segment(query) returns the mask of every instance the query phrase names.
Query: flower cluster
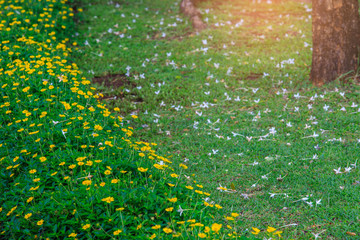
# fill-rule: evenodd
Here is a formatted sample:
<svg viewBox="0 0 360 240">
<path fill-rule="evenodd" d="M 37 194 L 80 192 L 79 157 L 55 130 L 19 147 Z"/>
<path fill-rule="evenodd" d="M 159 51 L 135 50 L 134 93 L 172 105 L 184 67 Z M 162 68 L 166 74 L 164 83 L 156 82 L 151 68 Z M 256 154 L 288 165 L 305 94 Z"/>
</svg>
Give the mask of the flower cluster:
<svg viewBox="0 0 360 240">
<path fill-rule="evenodd" d="M 231 219 L 225 219 L 228 223 L 226 232 L 223 224 L 213 223 L 213 217 L 222 207 L 214 203 L 209 204 L 202 199 L 211 196 L 190 178 L 184 178 L 183 172 L 175 173 L 168 158 L 158 155 L 153 148 L 157 144 L 137 141 L 132 138 L 133 129 L 125 124 L 117 112 L 111 112 L 100 100 L 101 94 L 97 93 L 70 58 L 72 51 L 77 50 L 75 42 L 70 49 L 69 36 L 69 29 L 73 29 L 74 9 L 67 5 L 65 0 L 27 1 L 10 0 L 0 2 L 0 70 L 1 87 L 0 100 L 0 109 L 1 119 L 0 132 L 1 198 L 0 233 L 2 238 L 105 238 L 134 239 L 153 238 L 160 236 L 195 238 L 215 238 L 226 233 L 232 238 L 238 235 L 231 224 L 240 215 L 233 213 Z M 180 170 L 186 170 L 187 166 L 181 163 Z"/>
</svg>

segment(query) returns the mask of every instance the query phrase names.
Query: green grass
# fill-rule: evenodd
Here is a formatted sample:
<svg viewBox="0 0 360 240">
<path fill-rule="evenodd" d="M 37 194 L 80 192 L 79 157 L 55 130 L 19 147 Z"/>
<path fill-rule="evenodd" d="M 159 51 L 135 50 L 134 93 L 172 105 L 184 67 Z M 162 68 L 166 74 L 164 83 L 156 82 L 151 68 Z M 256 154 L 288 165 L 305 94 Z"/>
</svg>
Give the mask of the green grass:
<svg viewBox="0 0 360 240">
<path fill-rule="evenodd" d="M 319 233 L 323 239 L 343 239 L 352 237 L 346 232 L 359 234 L 359 169 L 353 165 L 359 161 L 360 131 L 359 103 L 359 83 L 354 79 L 345 84 L 337 81 L 320 88 L 313 87 L 308 80 L 311 64 L 311 30 L 310 5 L 290 1 L 279 4 L 255 4 L 251 1 L 205 1 L 199 6 L 204 18 L 208 20 L 208 28 L 200 33 L 195 33 L 189 21 L 179 13 L 179 1 L 155 0 L 123 0 L 117 5 L 107 1 L 98 0 L 82 3 L 85 10 L 84 21 L 79 26 L 77 39 L 81 50 L 76 61 L 82 71 L 90 78 L 94 76 L 100 77 L 117 73 L 126 75 L 114 80 L 118 87 L 107 87 L 100 84 L 94 85 L 105 95 L 102 101 L 113 108 L 120 107 L 122 116 L 135 128 L 134 134 L 137 139 L 159 143 L 159 153 L 169 156 L 176 163 L 186 162 L 190 172 L 195 174 L 206 190 L 212 193 L 211 199 L 220 202 L 226 211 L 235 211 L 241 213 L 240 220 L 235 224 L 244 234 L 253 227 L 264 230 L 270 225 L 283 231 L 286 238 L 308 239 Z M 233 192 L 222 192 L 217 189 L 220 185 L 229 189 L 233 188 Z M 131 120 L 132 113 L 140 117 L 135 121 Z M 351 172 L 344 173 L 345 167 L 351 167 Z M 342 174 L 334 174 L 340 166 Z"/>
</svg>

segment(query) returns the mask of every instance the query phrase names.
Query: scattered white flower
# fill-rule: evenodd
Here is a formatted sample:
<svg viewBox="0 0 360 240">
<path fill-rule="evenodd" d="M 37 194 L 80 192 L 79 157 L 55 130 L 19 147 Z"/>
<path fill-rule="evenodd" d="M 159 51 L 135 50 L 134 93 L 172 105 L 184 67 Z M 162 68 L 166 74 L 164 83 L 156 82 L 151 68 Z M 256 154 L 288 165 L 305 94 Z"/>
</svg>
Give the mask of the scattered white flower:
<svg viewBox="0 0 360 240">
<path fill-rule="evenodd" d="M 335 174 L 341 174 L 342 172 L 341 171 L 341 167 L 337 168 L 339 169 L 333 169 L 335 172 Z"/>
</svg>

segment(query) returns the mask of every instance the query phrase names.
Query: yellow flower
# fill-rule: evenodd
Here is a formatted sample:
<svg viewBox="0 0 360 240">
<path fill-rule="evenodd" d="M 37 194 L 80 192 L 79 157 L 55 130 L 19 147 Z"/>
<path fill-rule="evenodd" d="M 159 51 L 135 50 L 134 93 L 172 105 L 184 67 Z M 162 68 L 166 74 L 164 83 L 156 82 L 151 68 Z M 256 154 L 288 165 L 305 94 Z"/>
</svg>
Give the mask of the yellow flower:
<svg viewBox="0 0 360 240">
<path fill-rule="evenodd" d="M 225 216 L 226 220 L 231 221 L 235 220 L 233 219 L 235 218 L 227 216 L 226 218 Z"/>
<path fill-rule="evenodd" d="M 169 201 L 173 203 L 177 202 L 177 198 L 175 197 L 173 198 L 168 198 L 168 202 Z"/>
<path fill-rule="evenodd" d="M 207 226 L 206 225 L 204 232 L 207 233 L 210 231 L 210 228 Z"/>
<path fill-rule="evenodd" d="M 106 186 L 105 185 L 105 182 L 101 182 L 100 185 L 102 187 Z"/>
<path fill-rule="evenodd" d="M 57 174 L 59 172 L 55 172 L 50 175 L 53 176 Z"/>
<path fill-rule="evenodd" d="M 118 179 L 112 179 L 111 182 L 112 183 L 116 184 L 117 183 L 121 180 Z"/>
<path fill-rule="evenodd" d="M 107 170 L 103 173 L 106 175 L 110 175 L 111 173 L 111 171 L 109 170 Z"/>
<path fill-rule="evenodd" d="M 141 224 L 137 226 L 137 230 L 141 228 L 142 228 L 142 224 Z"/>
<path fill-rule="evenodd" d="M 283 231 L 277 231 L 272 234 L 274 235 L 278 235 L 278 237 L 281 237 L 281 233 L 283 233 Z"/>
<path fill-rule="evenodd" d="M 196 227 L 196 226 L 200 227 L 205 226 L 203 224 L 199 223 L 193 223 L 195 224 L 191 224 L 190 227 Z"/>
<path fill-rule="evenodd" d="M 86 159 L 86 157 L 80 157 L 76 158 L 76 161 L 82 161 Z"/>
<path fill-rule="evenodd" d="M 168 212 L 169 212 L 173 211 L 173 207 L 168 208 L 164 209 Z"/>
<path fill-rule="evenodd" d="M 13 207 L 7 214 L 8 217 L 11 213 L 17 209 L 17 206 Z"/>
<path fill-rule="evenodd" d="M 195 189 L 191 186 L 186 186 L 187 189 L 191 190 Z"/>
<path fill-rule="evenodd" d="M 163 231 L 168 234 L 172 232 L 172 229 L 168 228 L 163 228 Z"/>
<path fill-rule="evenodd" d="M 86 224 L 81 228 L 84 230 L 85 230 L 91 227 L 91 225 L 90 224 Z"/>
<path fill-rule="evenodd" d="M 233 217 L 236 217 L 240 215 L 237 213 L 231 213 L 232 218 Z"/>
<path fill-rule="evenodd" d="M 21 91 L 26 92 L 31 88 L 29 86 L 27 87 L 26 87 Z"/>
<path fill-rule="evenodd" d="M 122 208 L 116 208 L 116 211 L 123 211 L 124 210 L 123 206 Z"/>
<path fill-rule="evenodd" d="M 179 232 L 177 233 L 172 235 L 173 238 L 176 238 L 181 236 L 181 233 Z"/>
<path fill-rule="evenodd" d="M 73 164 L 69 166 L 70 169 L 74 169 L 76 166 L 77 165 Z"/>
<path fill-rule="evenodd" d="M 37 170 L 35 169 L 33 169 L 28 172 L 31 174 L 33 174 L 37 172 Z"/>
<path fill-rule="evenodd" d="M 219 209 L 223 209 L 221 208 L 223 207 L 217 204 L 215 204 L 215 207 Z"/>
<path fill-rule="evenodd" d="M 88 166 L 92 166 L 93 164 L 93 162 L 91 161 L 87 161 L 86 164 Z"/>
<path fill-rule="evenodd" d="M 154 234 L 150 236 L 149 239 L 154 239 L 156 236 L 156 234 Z"/>
<path fill-rule="evenodd" d="M 113 232 L 113 236 L 114 234 L 115 236 L 120 234 L 122 231 L 123 230 L 117 230 Z"/>
<path fill-rule="evenodd" d="M 99 125 L 95 125 L 94 129 L 100 131 L 104 129 Z"/>
<path fill-rule="evenodd" d="M 106 197 L 108 198 L 103 198 L 102 201 L 104 201 L 108 203 L 110 203 L 114 201 L 114 198 L 112 197 Z"/>
<path fill-rule="evenodd" d="M 32 187 L 28 190 L 32 191 L 36 191 L 39 187 L 40 186 L 35 186 L 37 187 Z"/>
<path fill-rule="evenodd" d="M 92 181 L 90 180 L 84 180 L 82 183 L 82 184 L 87 186 L 91 185 Z"/>
<path fill-rule="evenodd" d="M 65 165 L 65 162 L 62 162 L 58 165 L 61 166 Z"/>
<path fill-rule="evenodd" d="M 172 176 L 170 177 L 177 178 L 178 176 L 178 175 L 174 173 L 170 175 Z"/>
<path fill-rule="evenodd" d="M 189 168 L 187 166 L 183 164 L 180 164 L 178 165 L 184 169 L 185 169 Z"/>
<path fill-rule="evenodd" d="M 30 197 L 27 199 L 27 203 L 31 202 L 34 198 L 35 197 Z"/>
<path fill-rule="evenodd" d="M 144 168 L 140 167 L 137 169 L 141 172 L 145 172 L 149 169 L 148 168 Z"/>
<path fill-rule="evenodd" d="M 76 237 L 78 235 L 75 233 L 71 233 L 71 234 L 67 236 L 69 237 Z"/>
<path fill-rule="evenodd" d="M 133 119 L 137 119 L 139 117 L 135 115 L 131 115 L 131 116 Z"/>
<path fill-rule="evenodd" d="M 175 185 L 170 183 L 166 183 L 171 187 L 174 187 Z"/>
<path fill-rule="evenodd" d="M 153 166 L 158 169 L 161 170 L 163 170 L 166 165 L 164 165 L 154 164 Z"/>
<path fill-rule="evenodd" d="M 199 238 L 205 238 L 207 235 L 204 233 L 200 233 L 198 234 Z"/>
<path fill-rule="evenodd" d="M 39 158 L 41 162 L 43 162 L 47 160 L 47 158 L 45 157 L 41 157 Z"/>
<path fill-rule="evenodd" d="M 27 219 L 31 217 L 32 215 L 32 213 L 27 213 L 29 214 L 26 214 L 24 218 Z"/>
<path fill-rule="evenodd" d="M 141 157 L 144 157 L 146 155 L 143 153 L 139 153 L 140 158 Z"/>
<path fill-rule="evenodd" d="M 214 225 L 213 223 L 211 227 L 212 231 L 213 231 L 217 233 L 218 233 L 222 226 L 222 224 L 220 224 L 214 223 Z"/>
<path fill-rule="evenodd" d="M 44 221 L 45 220 L 41 220 L 37 222 L 38 227 L 39 226 L 43 225 Z"/>
<path fill-rule="evenodd" d="M 162 227 L 159 225 L 153 225 L 155 226 L 151 227 L 152 229 L 156 230 Z"/>
<path fill-rule="evenodd" d="M 268 227 L 267 230 L 267 232 L 271 233 L 272 232 L 276 231 L 276 229 L 272 227 Z"/>
<path fill-rule="evenodd" d="M 253 230 L 251 233 L 255 235 L 259 234 L 260 232 L 261 231 L 257 228 L 252 227 L 252 231 Z"/>
</svg>

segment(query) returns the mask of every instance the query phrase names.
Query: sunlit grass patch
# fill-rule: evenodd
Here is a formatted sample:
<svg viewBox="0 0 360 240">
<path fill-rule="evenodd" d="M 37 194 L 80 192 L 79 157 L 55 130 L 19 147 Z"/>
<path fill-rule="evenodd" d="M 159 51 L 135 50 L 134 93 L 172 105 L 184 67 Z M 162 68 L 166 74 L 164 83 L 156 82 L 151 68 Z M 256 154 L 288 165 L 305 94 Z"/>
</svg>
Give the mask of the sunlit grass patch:
<svg viewBox="0 0 360 240">
<path fill-rule="evenodd" d="M 78 40 L 81 44 L 82 57 L 77 59 L 85 73 L 97 76 L 117 73 L 126 75 L 132 88 L 120 89 L 124 93 L 124 101 L 111 100 L 112 107 L 119 107 L 121 115 L 135 127 L 134 136 L 156 142 L 160 153 L 173 156 L 171 161 L 187 164 L 190 172 L 196 174 L 204 188 L 212 190 L 211 198 L 218 200 L 221 206 L 229 212 L 235 210 L 240 214 L 235 226 L 246 234 L 255 234 L 260 230 L 259 234 L 266 233 L 269 225 L 275 227 L 287 238 L 311 238 L 315 235 L 325 238 L 345 238 L 350 233 L 357 233 L 359 209 L 356 204 L 358 183 L 359 111 L 359 85 L 355 80 L 345 83 L 336 82 L 319 89 L 311 86 L 308 78 L 311 64 L 311 5 L 292 1 L 283 1 L 279 4 L 269 4 L 265 1 L 204 1 L 198 5 L 209 27 L 200 33 L 192 32 L 190 22 L 178 12 L 180 1 L 125 1 L 118 4 L 105 1 L 102 7 L 83 4 L 88 14 L 79 31 Z M 133 96 L 141 96 L 142 102 L 130 105 Z M 110 95 L 115 91 L 110 87 L 103 87 L 103 93 Z M 223 219 L 224 215 L 216 215 L 215 220 Z M 139 117 L 134 121 L 130 116 L 134 114 Z M 182 38 L 172 38 L 176 34 Z"/>
</svg>

